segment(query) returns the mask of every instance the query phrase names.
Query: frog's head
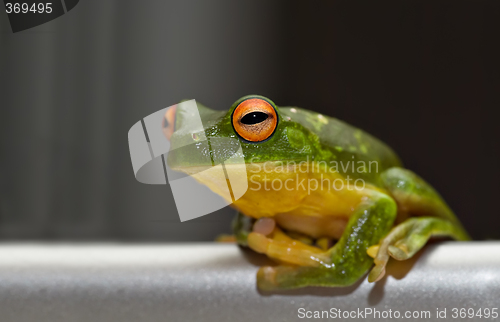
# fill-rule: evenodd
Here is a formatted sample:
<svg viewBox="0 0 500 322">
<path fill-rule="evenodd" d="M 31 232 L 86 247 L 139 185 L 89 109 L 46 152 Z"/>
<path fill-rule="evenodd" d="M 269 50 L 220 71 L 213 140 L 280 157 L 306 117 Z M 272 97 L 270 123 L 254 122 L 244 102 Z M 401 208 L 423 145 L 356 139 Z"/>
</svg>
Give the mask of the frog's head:
<svg viewBox="0 0 500 322">
<path fill-rule="evenodd" d="M 269 161 L 300 161 L 310 159 L 318 147 L 318 137 L 300 124 L 293 121 L 286 111 L 282 111 L 268 98 L 256 95 L 249 95 L 239 99 L 226 111 L 213 110 L 198 103 L 193 109 L 182 103 L 166 111 L 163 127 L 164 132 L 171 144 L 171 152 L 168 156 L 168 163 L 170 167 L 178 171 L 189 172 L 188 167 L 211 166 L 214 159 L 225 160 L 230 163 L 238 162 L 253 163 L 261 163 Z M 239 150 L 240 145 L 241 158 L 227 159 Z"/>
<path fill-rule="evenodd" d="M 174 170 L 186 173 L 224 198 L 246 214 L 252 216 L 271 216 L 290 207 L 299 199 L 304 192 L 281 189 L 272 193 L 264 193 L 261 184 L 269 180 L 279 180 L 283 182 L 295 176 L 294 171 L 272 171 L 286 164 L 286 167 L 295 167 L 305 161 L 311 161 L 321 153 L 318 136 L 291 118 L 290 108 L 278 108 L 270 99 L 252 94 L 239 99 L 226 111 L 213 110 L 192 101 L 183 102 L 167 110 L 163 126 L 164 132 L 171 144 L 170 151 L 167 158 L 167 164 Z M 228 182 L 235 197 L 232 201 L 227 192 Z M 221 175 L 222 170 L 214 167 L 223 163 L 225 175 Z M 258 208 L 257 203 L 263 206 Z"/>
</svg>

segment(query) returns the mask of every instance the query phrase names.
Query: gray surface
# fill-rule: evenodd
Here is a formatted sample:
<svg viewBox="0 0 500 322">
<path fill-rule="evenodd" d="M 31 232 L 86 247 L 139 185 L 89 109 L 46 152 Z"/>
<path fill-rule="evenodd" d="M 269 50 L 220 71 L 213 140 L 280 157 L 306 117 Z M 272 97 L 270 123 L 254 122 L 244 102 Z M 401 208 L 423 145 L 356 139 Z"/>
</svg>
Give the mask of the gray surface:
<svg viewBox="0 0 500 322">
<path fill-rule="evenodd" d="M 308 310 L 327 310 L 334 308 L 353 310 L 375 307 L 379 310 L 428 310 L 434 321 L 437 309 L 447 308 L 447 317 L 451 320 L 452 308 L 485 308 L 500 307 L 500 242 L 472 242 L 468 243 L 448 242 L 428 247 L 416 261 L 391 263 L 387 277 L 375 285 L 363 281 L 352 287 L 335 289 L 313 288 L 276 294 L 260 294 L 255 287 L 255 271 L 265 260 L 230 244 L 212 244 L 128 245 L 120 244 L 66 245 L 5 244 L 0 247 L 0 303 L 1 321 L 121 321 L 282 321 L 307 320 L 298 318 L 298 309 L 302 307 Z"/>
</svg>

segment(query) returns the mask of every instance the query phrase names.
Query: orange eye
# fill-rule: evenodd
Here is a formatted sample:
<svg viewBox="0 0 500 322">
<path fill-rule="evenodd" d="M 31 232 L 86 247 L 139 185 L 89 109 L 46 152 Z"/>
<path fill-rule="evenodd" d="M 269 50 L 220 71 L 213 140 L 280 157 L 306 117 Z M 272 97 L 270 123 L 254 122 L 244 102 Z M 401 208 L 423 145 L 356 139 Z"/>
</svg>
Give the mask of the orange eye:
<svg viewBox="0 0 500 322">
<path fill-rule="evenodd" d="M 175 105 L 170 107 L 166 110 L 162 123 L 162 129 L 164 134 L 169 141 L 175 129 L 175 118 L 177 105 Z"/>
<path fill-rule="evenodd" d="M 275 110 L 272 105 L 263 99 L 254 98 L 252 99 L 248 99 L 240 103 L 233 112 L 232 121 L 233 126 L 238 135 L 244 139 L 251 142 L 257 142 L 264 141 L 272 135 L 277 127 L 278 117 Z"/>
</svg>

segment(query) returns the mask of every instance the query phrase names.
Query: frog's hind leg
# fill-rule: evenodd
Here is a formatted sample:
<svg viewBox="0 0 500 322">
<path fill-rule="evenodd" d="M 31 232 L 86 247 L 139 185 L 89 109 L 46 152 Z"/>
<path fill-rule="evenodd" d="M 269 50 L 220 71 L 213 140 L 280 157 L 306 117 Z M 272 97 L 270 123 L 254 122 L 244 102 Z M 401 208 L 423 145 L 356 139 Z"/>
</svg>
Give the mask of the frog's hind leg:
<svg viewBox="0 0 500 322">
<path fill-rule="evenodd" d="M 399 210 L 421 217 L 413 217 L 394 227 L 388 235 L 381 240 L 379 244 L 369 248 L 368 253 L 374 260 L 375 266 L 370 273 L 368 279 L 371 283 L 383 277 L 386 265 L 390 256 L 398 260 L 404 260 L 410 258 L 425 245 L 429 238 L 433 236 L 450 237 L 459 240 L 466 240 L 470 239 L 466 232 L 451 210 L 435 190 L 426 182 L 411 171 L 400 168 L 392 168 L 381 174 L 384 185 L 396 200 Z"/>
<path fill-rule="evenodd" d="M 376 244 L 380 239 L 388 233 L 393 224 L 396 215 L 397 207 L 393 199 L 383 193 L 373 192 L 373 198 L 359 205 L 352 215 L 342 236 L 336 244 L 325 253 L 329 255 L 329 260 L 314 266 L 305 266 L 281 265 L 274 267 L 262 267 L 257 274 L 257 281 L 259 289 L 263 290 L 286 289 L 310 286 L 346 286 L 351 285 L 361 278 L 368 270 L 373 262 L 366 252 L 369 246 Z"/>
</svg>

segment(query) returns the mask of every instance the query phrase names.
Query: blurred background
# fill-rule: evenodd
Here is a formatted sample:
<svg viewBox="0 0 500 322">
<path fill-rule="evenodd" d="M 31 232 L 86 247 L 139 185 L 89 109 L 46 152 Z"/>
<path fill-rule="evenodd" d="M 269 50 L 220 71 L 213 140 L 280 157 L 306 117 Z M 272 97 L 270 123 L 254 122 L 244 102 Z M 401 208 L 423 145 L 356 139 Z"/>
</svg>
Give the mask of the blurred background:
<svg viewBox="0 0 500 322">
<path fill-rule="evenodd" d="M 155 241 L 210 241 L 219 233 L 229 233 L 234 210 L 229 208 L 180 224 L 169 186 L 147 185 L 137 182 L 132 171 L 127 138 L 129 128 L 143 117 L 190 97 L 212 108 L 225 110 L 239 97 L 249 94 L 262 94 L 280 105 L 294 105 L 331 115 L 366 130 L 386 142 L 398 152 L 407 167 L 420 174 L 442 194 L 475 239 L 500 239 L 500 214 L 498 209 L 500 173 L 498 110 L 500 106 L 500 1 L 375 1 L 371 2 L 337 1 L 166 1 L 82 0 L 74 9 L 61 17 L 43 25 L 13 34 L 5 12 L 0 13 L 0 237 L 4 240 L 82 240 Z"/>
</svg>

